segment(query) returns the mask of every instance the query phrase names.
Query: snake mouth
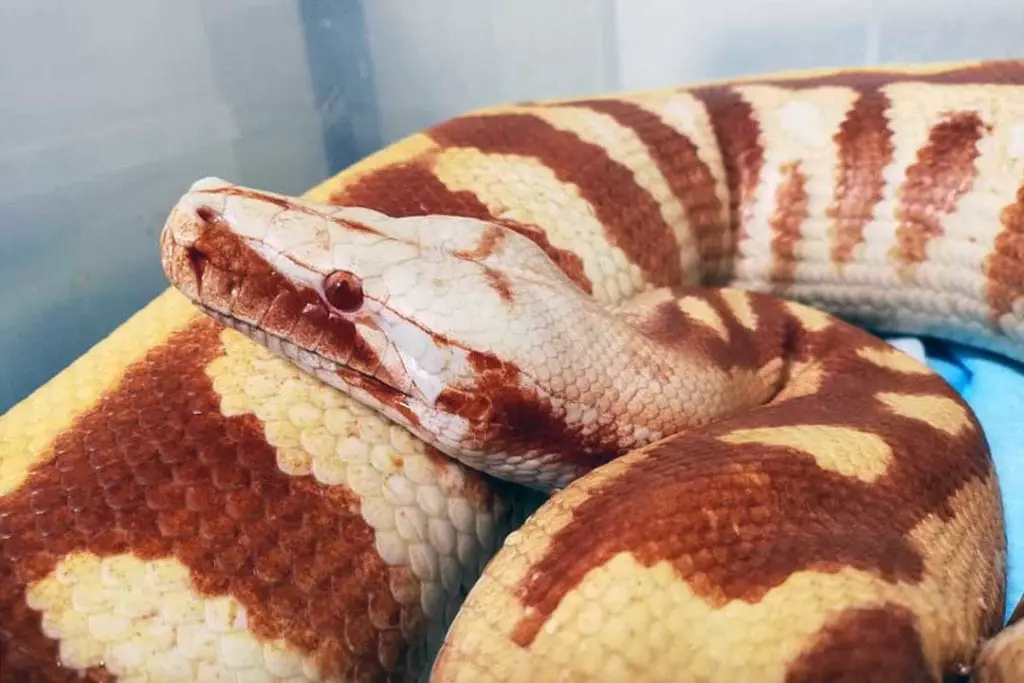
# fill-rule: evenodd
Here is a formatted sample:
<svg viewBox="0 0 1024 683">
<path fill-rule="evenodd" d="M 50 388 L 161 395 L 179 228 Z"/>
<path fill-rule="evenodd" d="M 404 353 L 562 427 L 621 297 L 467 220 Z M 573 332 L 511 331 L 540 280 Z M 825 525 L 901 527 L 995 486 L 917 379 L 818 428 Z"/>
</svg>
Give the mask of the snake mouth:
<svg viewBox="0 0 1024 683">
<path fill-rule="evenodd" d="M 391 384 L 384 382 L 374 375 L 350 365 L 333 360 L 299 345 L 282 336 L 212 307 L 200 301 L 193 301 L 195 305 L 212 319 L 240 333 L 279 356 L 291 362 L 331 386 L 347 393 L 354 389 L 359 389 L 386 405 L 409 402 L 414 398 L 407 392 Z"/>
</svg>

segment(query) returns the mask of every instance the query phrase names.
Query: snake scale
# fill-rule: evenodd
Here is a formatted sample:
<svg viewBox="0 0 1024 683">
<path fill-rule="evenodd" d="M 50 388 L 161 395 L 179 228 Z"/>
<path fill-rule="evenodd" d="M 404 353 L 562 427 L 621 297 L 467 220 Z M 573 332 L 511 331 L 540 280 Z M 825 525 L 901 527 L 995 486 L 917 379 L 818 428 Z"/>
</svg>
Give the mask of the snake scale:
<svg viewBox="0 0 1024 683">
<path fill-rule="evenodd" d="M 1024 681 L 1024 626 L 1006 610 L 1006 542 L 998 482 L 985 437 L 965 401 L 927 367 L 865 331 L 935 335 L 1024 360 L 1024 62 L 997 61 L 771 75 L 633 93 L 497 106 L 454 117 L 379 151 L 298 198 L 204 178 L 174 205 L 161 234 L 160 253 L 171 287 L 0 419 L 0 680 L 9 681 L 551 681 Z"/>
</svg>

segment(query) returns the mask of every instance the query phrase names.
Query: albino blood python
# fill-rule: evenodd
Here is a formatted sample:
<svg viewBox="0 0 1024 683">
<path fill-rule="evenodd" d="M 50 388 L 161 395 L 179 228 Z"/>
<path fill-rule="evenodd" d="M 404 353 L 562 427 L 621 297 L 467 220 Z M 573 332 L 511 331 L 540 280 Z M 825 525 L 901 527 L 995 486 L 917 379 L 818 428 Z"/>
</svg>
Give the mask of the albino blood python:
<svg viewBox="0 0 1024 683">
<path fill-rule="evenodd" d="M 173 208 L 161 237 L 162 263 L 173 286 L 0 420 L 0 633 L 5 681 L 464 681 L 469 682 L 624 681 L 739 682 L 1024 680 L 1024 620 L 1006 625 L 1006 545 L 1002 504 L 988 444 L 972 411 L 937 374 L 863 330 L 938 336 L 1024 360 L 1024 61 L 791 74 L 619 95 L 503 106 L 456 116 L 372 155 L 299 199 L 209 179 L 198 181 Z"/>
</svg>

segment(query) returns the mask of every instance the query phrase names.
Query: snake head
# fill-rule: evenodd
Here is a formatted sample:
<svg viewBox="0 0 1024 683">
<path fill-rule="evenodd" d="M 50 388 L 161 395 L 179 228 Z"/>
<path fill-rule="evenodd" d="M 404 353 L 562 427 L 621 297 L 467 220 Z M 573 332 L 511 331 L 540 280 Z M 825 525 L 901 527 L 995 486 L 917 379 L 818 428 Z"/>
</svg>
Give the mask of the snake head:
<svg viewBox="0 0 1024 683">
<path fill-rule="evenodd" d="M 518 390 L 529 370 L 545 363 L 544 341 L 529 333 L 553 335 L 557 343 L 567 343 L 571 316 L 564 314 L 593 304 L 533 241 L 502 225 L 474 219 L 444 216 L 392 217 L 364 208 L 333 206 L 246 188 L 211 177 L 195 183 L 173 208 L 161 234 L 162 264 L 171 284 L 207 313 L 401 424 L 449 455 L 492 454 L 505 448 L 493 438 L 504 420 L 492 395 Z"/>
</svg>

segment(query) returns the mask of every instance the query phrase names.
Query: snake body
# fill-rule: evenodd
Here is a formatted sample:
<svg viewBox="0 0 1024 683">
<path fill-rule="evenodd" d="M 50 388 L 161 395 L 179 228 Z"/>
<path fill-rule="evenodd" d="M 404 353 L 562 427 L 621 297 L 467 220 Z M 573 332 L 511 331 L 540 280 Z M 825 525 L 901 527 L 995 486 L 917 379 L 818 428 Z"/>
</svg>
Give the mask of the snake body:
<svg viewBox="0 0 1024 683">
<path fill-rule="evenodd" d="M 1024 360 L 1024 62 L 781 75 L 645 92 L 495 107 L 455 117 L 384 149 L 298 199 L 209 178 L 196 182 L 173 207 L 160 241 L 170 289 L 0 420 L 0 680 L 259 681 L 942 681 L 965 675 L 987 683 L 1024 679 L 1024 628 L 1014 615 L 1004 627 L 1006 546 L 997 478 L 984 435 L 968 405 L 931 370 L 865 331 L 936 335 Z"/>
</svg>

